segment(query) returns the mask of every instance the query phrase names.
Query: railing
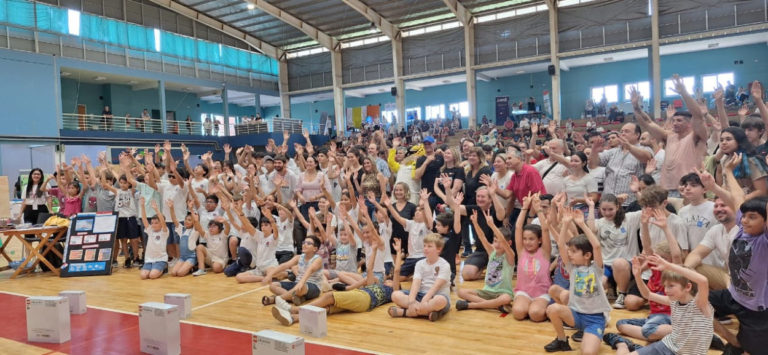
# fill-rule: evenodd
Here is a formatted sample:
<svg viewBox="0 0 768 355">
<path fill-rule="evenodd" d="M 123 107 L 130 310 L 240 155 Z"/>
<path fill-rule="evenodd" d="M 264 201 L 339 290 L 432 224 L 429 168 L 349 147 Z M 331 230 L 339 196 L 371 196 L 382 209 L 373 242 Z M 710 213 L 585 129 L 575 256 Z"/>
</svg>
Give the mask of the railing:
<svg viewBox="0 0 768 355">
<path fill-rule="evenodd" d="M 162 133 L 162 120 L 157 119 L 127 116 L 111 116 L 88 114 L 80 114 L 64 113 L 62 116 L 62 129 L 85 131 L 103 131 L 126 132 L 153 133 Z M 167 123 L 167 134 L 195 135 L 212 134 L 218 135 L 213 124 L 208 130 L 202 122 L 192 122 L 169 120 Z M 223 125 L 219 124 L 219 130 L 224 130 Z"/>
<path fill-rule="evenodd" d="M 311 133 L 316 133 L 320 128 L 311 123 L 308 127 L 305 127 L 303 121 L 299 119 L 285 118 L 270 118 L 265 120 L 246 122 L 235 126 L 235 135 L 242 135 L 276 132 L 282 132 L 287 131 L 292 134 L 302 134 L 304 129 L 305 128 Z"/>
</svg>

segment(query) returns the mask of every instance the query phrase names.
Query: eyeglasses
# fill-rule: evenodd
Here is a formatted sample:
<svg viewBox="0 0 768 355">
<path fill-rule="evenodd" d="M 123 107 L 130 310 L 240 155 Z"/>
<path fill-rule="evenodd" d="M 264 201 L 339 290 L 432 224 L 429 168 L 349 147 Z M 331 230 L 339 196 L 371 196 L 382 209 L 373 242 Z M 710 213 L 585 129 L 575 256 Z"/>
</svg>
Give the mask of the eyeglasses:
<svg viewBox="0 0 768 355">
<path fill-rule="evenodd" d="M 314 247 L 314 242 L 312 241 L 305 241 L 301 244 L 306 245 L 313 245 Z"/>
</svg>

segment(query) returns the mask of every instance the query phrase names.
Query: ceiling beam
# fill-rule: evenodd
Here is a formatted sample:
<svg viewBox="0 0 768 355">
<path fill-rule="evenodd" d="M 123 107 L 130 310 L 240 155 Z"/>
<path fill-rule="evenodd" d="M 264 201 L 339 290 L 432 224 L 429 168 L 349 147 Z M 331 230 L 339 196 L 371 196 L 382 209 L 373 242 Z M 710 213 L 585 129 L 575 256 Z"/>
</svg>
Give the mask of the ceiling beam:
<svg viewBox="0 0 768 355">
<path fill-rule="evenodd" d="M 300 19 L 276 6 L 264 0 L 246 0 L 246 3 L 252 4 L 258 9 L 269 14 L 282 21 L 296 28 L 318 42 L 322 46 L 332 51 L 338 50 L 340 46 L 339 41 L 326 33 Z"/>
<path fill-rule="evenodd" d="M 173 0 L 148 0 L 153 3 L 187 17 L 207 26 L 213 28 L 242 41 L 259 51 L 272 58 L 279 59 L 284 56 L 284 51 L 279 48 L 250 35 L 247 33 L 221 22 L 194 9 Z"/>
<path fill-rule="evenodd" d="M 473 19 L 473 14 L 458 0 L 442 0 L 448 6 L 451 11 L 458 19 L 462 24 L 466 25 L 470 23 Z"/>
<path fill-rule="evenodd" d="M 361 14 L 380 30 L 380 31 L 391 39 L 396 39 L 400 38 L 400 31 L 399 27 L 393 24 L 373 9 L 361 1 L 359 0 L 341 0 L 346 4 Z"/>
</svg>

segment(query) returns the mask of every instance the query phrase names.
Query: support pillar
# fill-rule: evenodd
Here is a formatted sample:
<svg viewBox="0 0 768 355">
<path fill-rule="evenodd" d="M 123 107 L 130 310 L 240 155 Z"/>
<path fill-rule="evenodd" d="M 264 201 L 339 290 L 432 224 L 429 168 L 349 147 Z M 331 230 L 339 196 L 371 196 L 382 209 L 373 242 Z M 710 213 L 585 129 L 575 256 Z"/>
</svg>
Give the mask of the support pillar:
<svg viewBox="0 0 768 355">
<path fill-rule="evenodd" d="M 166 106 L 165 83 L 163 80 L 158 80 L 158 87 L 159 107 L 161 123 L 161 128 L 160 132 L 166 134 L 164 133 L 168 133 L 167 124 Z M 153 129 L 152 132 L 157 132 L 157 130 Z"/>
<path fill-rule="evenodd" d="M 559 34 L 557 1 L 551 0 L 547 2 L 549 10 L 550 53 L 550 57 L 551 65 L 554 66 L 554 75 L 551 75 L 551 81 L 552 90 L 551 95 L 552 111 L 552 115 L 551 119 L 555 120 L 559 126 L 561 119 L 561 87 L 559 49 Z"/>
<path fill-rule="evenodd" d="M 652 22 L 651 26 L 652 32 L 651 45 L 650 52 L 648 56 L 649 60 L 650 71 L 652 82 L 651 81 L 652 112 L 654 119 L 662 118 L 661 104 L 662 82 L 660 68 L 660 54 L 659 31 L 659 19 L 658 0 L 651 0 L 652 12 Z"/>
<path fill-rule="evenodd" d="M 405 127 L 405 86 L 403 78 L 402 80 L 403 72 L 402 40 L 398 38 L 392 40 L 393 69 L 394 73 L 394 86 L 396 90 L 396 94 L 395 101 L 396 99 L 397 125 L 398 129 L 401 129 Z"/>
<path fill-rule="evenodd" d="M 332 77 L 334 113 L 336 126 L 336 132 L 338 137 L 343 137 L 346 129 L 344 94 L 342 87 L 342 55 L 340 51 L 333 50 L 331 53 Z"/>
<path fill-rule="evenodd" d="M 290 118 L 291 114 L 290 103 L 290 95 L 288 94 L 289 88 L 288 72 L 287 61 L 279 60 L 279 68 L 278 72 L 279 78 L 279 89 L 280 97 L 281 117 L 286 118 Z"/>
<path fill-rule="evenodd" d="M 464 24 L 465 59 L 466 86 L 467 92 L 467 99 L 469 112 L 468 125 L 470 129 L 477 129 L 476 80 L 476 75 L 475 70 L 473 67 L 475 63 L 474 26 L 472 19 L 470 18 L 468 22 Z"/>
<path fill-rule="evenodd" d="M 261 108 L 260 97 L 260 93 L 255 93 L 254 96 L 255 97 L 254 104 L 254 114 L 258 114 L 261 115 Z"/>
<path fill-rule="evenodd" d="M 231 135 L 230 131 L 229 118 L 229 112 L 228 91 L 225 85 L 222 89 L 221 95 L 223 107 L 224 125 L 223 130 L 226 137 Z"/>
</svg>

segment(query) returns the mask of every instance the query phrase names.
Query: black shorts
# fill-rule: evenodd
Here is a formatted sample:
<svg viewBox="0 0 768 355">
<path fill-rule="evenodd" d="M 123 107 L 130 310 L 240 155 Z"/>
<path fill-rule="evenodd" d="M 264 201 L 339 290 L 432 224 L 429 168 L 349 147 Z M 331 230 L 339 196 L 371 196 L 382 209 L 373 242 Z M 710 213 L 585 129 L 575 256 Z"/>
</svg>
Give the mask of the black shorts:
<svg viewBox="0 0 768 355">
<path fill-rule="evenodd" d="M 709 302 L 713 307 L 717 316 L 731 315 L 735 315 L 739 322 L 739 330 L 737 336 L 743 350 L 752 354 L 762 354 L 768 346 L 768 310 L 758 311 L 753 311 L 746 308 L 734 300 L 729 290 L 725 289 L 726 290 L 710 291 L 709 296 Z"/>
<path fill-rule="evenodd" d="M 476 266 L 480 270 L 484 269 L 488 265 L 489 257 L 485 251 L 479 250 L 474 252 L 465 260 L 464 264 L 469 265 Z"/>
<path fill-rule="evenodd" d="M 282 264 L 289 261 L 294 257 L 294 253 L 291 251 L 277 251 L 276 254 L 276 258 L 279 264 Z"/>
<path fill-rule="evenodd" d="M 404 277 L 412 276 L 415 272 L 415 266 L 417 262 L 425 258 L 423 257 L 419 257 L 415 258 L 406 258 L 400 269 L 400 275 Z"/>
<path fill-rule="evenodd" d="M 117 239 L 133 239 L 140 238 L 141 234 L 136 217 L 119 217 L 118 220 L 117 232 L 116 235 Z"/>
<path fill-rule="evenodd" d="M 631 295 L 636 296 L 642 298 L 644 298 L 639 290 L 635 281 L 633 277 L 627 291 L 627 295 Z M 643 280 L 643 282 L 647 284 L 647 280 Z"/>
<path fill-rule="evenodd" d="M 306 282 L 305 284 L 307 287 L 307 293 L 303 296 L 302 296 L 305 300 L 309 300 L 317 298 L 320 294 L 320 288 L 315 284 L 311 282 Z M 290 290 L 296 286 L 297 282 L 281 281 L 280 283 L 280 287 L 286 290 Z"/>
</svg>

